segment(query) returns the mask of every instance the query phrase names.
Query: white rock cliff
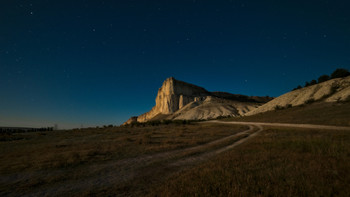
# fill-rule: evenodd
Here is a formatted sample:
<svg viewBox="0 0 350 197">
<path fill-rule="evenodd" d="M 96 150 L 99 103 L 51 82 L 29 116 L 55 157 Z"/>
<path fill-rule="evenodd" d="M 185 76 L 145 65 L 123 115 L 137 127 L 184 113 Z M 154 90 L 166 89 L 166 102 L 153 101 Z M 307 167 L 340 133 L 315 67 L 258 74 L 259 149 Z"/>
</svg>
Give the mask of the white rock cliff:
<svg viewBox="0 0 350 197">
<path fill-rule="evenodd" d="M 201 87 L 177 80 L 172 77 L 165 80 L 161 88 L 159 88 L 158 93 L 155 100 L 156 104 L 150 111 L 137 117 L 133 117 L 123 124 L 129 124 L 133 122 L 145 122 L 153 120 L 170 119 L 183 119 L 190 120 L 215 118 L 221 116 L 238 116 L 243 115 L 249 111 L 272 99 L 269 97 L 250 97 L 242 95 L 237 95 L 221 92 L 209 92 Z"/>
</svg>

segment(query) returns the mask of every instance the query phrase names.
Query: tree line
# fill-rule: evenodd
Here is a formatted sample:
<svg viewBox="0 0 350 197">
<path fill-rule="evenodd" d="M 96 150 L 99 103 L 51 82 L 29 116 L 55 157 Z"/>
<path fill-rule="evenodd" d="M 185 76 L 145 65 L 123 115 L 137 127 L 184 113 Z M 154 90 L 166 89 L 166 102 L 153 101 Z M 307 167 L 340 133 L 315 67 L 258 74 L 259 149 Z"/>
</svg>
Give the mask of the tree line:
<svg viewBox="0 0 350 197">
<path fill-rule="evenodd" d="M 308 81 L 306 82 L 305 83 L 304 87 L 307 87 L 313 85 L 327 81 L 333 79 L 337 78 L 341 78 L 345 77 L 350 76 L 350 72 L 346 69 L 341 68 L 337 68 L 330 76 L 328 75 L 322 75 L 316 80 L 314 79 L 309 82 Z M 298 85 L 297 87 L 292 90 L 295 90 L 303 88 L 301 85 Z"/>
<path fill-rule="evenodd" d="M 8 127 L 10 128 L 0 128 L 0 133 L 13 133 L 30 132 L 36 132 L 49 131 L 53 131 L 54 129 L 54 127 L 50 127 L 34 128 L 12 128 Z"/>
</svg>

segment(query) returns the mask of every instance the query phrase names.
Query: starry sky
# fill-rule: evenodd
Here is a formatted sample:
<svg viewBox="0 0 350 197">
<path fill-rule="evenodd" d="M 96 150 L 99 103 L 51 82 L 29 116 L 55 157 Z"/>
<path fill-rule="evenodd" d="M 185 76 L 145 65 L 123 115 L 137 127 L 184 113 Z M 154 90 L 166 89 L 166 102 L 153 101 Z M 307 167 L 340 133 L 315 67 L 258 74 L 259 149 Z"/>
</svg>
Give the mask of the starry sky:
<svg viewBox="0 0 350 197">
<path fill-rule="evenodd" d="M 277 0 L 178 0 L 174 1 L 132 0 L 119 1 L 87 0 L 62 1 L 40 0 L 2 0 L 0 9 L 0 126 L 27 126 L 31 127 L 52 126 L 57 123 L 60 128 L 99 126 L 109 124 L 119 125 L 133 115 L 139 115 L 151 109 L 158 89 L 166 78 L 171 77 L 201 86 L 210 91 L 224 91 L 238 94 L 267 96 L 278 96 L 323 74 L 329 74 L 337 68 L 350 68 L 350 0 L 287 0 L 283 1 Z"/>
</svg>

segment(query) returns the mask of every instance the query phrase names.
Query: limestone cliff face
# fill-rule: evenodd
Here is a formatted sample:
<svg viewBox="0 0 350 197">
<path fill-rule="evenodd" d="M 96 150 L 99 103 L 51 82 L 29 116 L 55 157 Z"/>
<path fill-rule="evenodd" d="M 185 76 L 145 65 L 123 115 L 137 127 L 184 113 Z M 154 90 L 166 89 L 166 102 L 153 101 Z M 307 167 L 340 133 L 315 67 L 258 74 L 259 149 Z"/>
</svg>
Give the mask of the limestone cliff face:
<svg viewBox="0 0 350 197">
<path fill-rule="evenodd" d="M 131 124 L 135 122 L 146 122 L 151 120 L 174 119 L 179 119 L 194 120 L 215 118 L 221 116 L 239 116 L 243 115 L 247 112 L 256 108 L 272 99 L 271 97 L 250 97 L 242 95 L 233 94 L 222 92 L 209 92 L 201 87 L 177 80 L 172 77 L 165 80 L 159 89 L 155 100 L 156 104 L 150 111 L 139 116 L 130 118 L 125 124 Z"/>
<path fill-rule="evenodd" d="M 202 99 L 211 94 L 203 88 L 190 84 L 185 82 L 179 81 L 172 77 L 167 79 L 163 83 L 162 87 L 158 91 L 156 99 L 156 104 L 151 111 L 139 116 L 137 119 L 138 122 L 145 122 L 150 120 L 160 114 L 166 115 L 171 114 L 177 111 L 182 108 L 189 103 L 193 101 Z"/>
</svg>

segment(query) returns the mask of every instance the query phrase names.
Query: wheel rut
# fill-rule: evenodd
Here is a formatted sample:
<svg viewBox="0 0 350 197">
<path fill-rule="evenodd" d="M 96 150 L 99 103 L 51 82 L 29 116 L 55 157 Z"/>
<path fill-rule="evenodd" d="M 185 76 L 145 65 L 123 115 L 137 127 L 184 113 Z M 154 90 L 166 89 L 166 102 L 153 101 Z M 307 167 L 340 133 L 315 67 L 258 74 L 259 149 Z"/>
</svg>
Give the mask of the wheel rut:
<svg viewBox="0 0 350 197">
<path fill-rule="evenodd" d="M 192 147 L 176 150 L 130 158 L 110 162 L 102 164 L 92 164 L 81 169 L 85 172 L 85 176 L 74 179 L 58 181 L 52 184 L 39 186 L 36 187 L 28 193 L 19 195 L 38 196 L 60 196 L 66 194 L 66 193 L 75 194 L 88 190 L 92 190 L 99 188 L 117 187 L 124 184 L 141 177 L 146 178 L 155 173 L 164 172 L 169 169 L 173 172 L 178 172 L 182 170 L 186 167 L 208 159 L 223 152 L 234 148 L 260 133 L 264 129 L 259 125 L 248 125 L 249 129 L 208 143 Z M 50 176 L 54 176 L 60 173 L 68 173 L 66 172 L 47 172 L 38 172 L 26 177 L 26 179 Z M 0 181 L 9 184 L 11 181 L 11 177 L 1 177 Z M 11 184 L 19 183 L 22 181 L 16 180 Z"/>
</svg>

